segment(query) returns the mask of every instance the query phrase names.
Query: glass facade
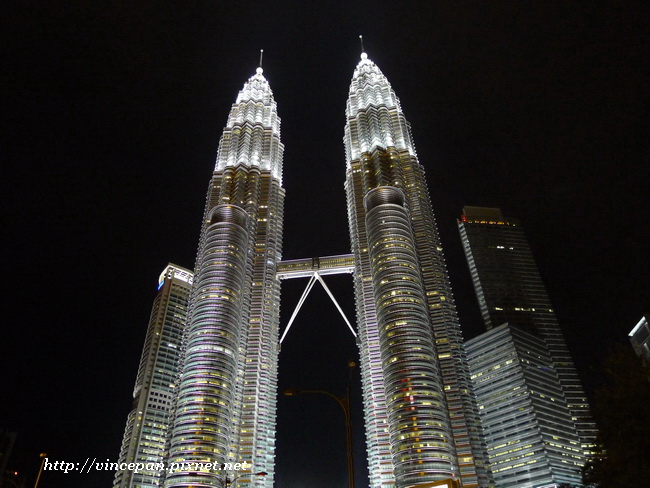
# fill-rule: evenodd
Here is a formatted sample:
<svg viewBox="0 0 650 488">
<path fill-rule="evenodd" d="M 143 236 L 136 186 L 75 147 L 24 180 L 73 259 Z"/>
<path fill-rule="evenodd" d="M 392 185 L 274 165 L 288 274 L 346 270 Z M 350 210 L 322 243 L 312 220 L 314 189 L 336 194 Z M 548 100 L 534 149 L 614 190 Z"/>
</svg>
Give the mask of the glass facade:
<svg viewBox="0 0 650 488">
<path fill-rule="evenodd" d="M 160 463 L 164 461 L 167 436 L 169 430 L 177 379 L 181 357 L 182 337 L 187 317 L 189 298 L 194 274 L 188 270 L 170 263 L 160 275 L 158 290 L 153 305 L 133 394 L 133 410 L 129 413 L 118 463 Z M 161 486 L 163 470 L 143 470 L 136 473 L 131 470 L 117 471 L 113 488 L 151 488 Z"/>
<path fill-rule="evenodd" d="M 477 396 L 484 433 L 488 442 L 489 461 L 496 485 L 500 488 L 530 488 L 542 486 L 555 486 L 560 483 L 581 484 L 581 469 L 584 459 L 578 436 L 561 386 L 545 341 L 541 338 L 505 323 L 465 343 L 475 392 Z"/>
<path fill-rule="evenodd" d="M 461 333 L 422 166 L 418 162 L 408 123 L 390 83 L 376 65 L 364 53 L 354 72 L 347 101 L 344 143 L 346 154 L 346 186 L 350 232 L 355 265 L 354 279 L 357 311 L 370 483 L 372 487 L 403 487 L 451 478 L 461 479 L 465 487 L 488 487 L 490 479 L 486 461 L 487 456 L 481 436 L 478 412 L 472 392 Z"/>
</svg>

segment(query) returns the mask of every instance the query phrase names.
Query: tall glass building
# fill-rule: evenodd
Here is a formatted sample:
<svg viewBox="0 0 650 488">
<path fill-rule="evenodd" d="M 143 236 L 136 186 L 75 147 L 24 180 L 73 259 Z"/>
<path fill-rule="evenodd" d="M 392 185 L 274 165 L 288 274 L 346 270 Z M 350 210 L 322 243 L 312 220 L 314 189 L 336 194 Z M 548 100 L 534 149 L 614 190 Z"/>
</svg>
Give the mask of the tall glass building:
<svg viewBox="0 0 650 488">
<path fill-rule="evenodd" d="M 160 274 L 157 294 L 154 301 L 133 393 L 133 407 L 127 418 L 127 422 L 118 463 L 141 463 L 145 464 L 160 463 L 164 461 L 166 442 L 172 412 L 177 379 L 181 357 L 183 331 L 187 319 L 188 305 L 193 279 L 193 272 L 171 263 Z M 161 486 L 162 470 L 140 470 L 137 474 L 132 470 L 117 471 L 113 488 L 151 488 Z"/>
<path fill-rule="evenodd" d="M 345 128 L 346 178 L 349 223 L 355 266 L 354 276 L 370 479 L 371 487 L 408 487 L 444 479 L 461 479 L 464 487 L 489 486 L 485 447 L 482 443 L 478 413 L 472 393 L 462 338 L 442 249 L 426 184 L 423 167 L 419 164 L 408 123 L 390 83 L 364 52 L 353 74 L 347 103 Z"/>
<path fill-rule="evenodd" d="M 214 173 L 208 187 L 207 198 L 199 245 L 190 310 L 184 341 L 184 355 L 169 451 L 168 463 L 252 463 L 252 473 L 267 472 L 267 476 L 238 479 L 238 486 L 272 487 L 274 477 L 274 467 L 279 307 L 279 281 L 276 275 L 276 267 L 281 255 L 284 190 L 281 185 L 283 145 L 280 141 L 280 121 L 271 88 L 259 67 L 256 73 L 245 84 L 232 107 L 220 141 Z M 224 473 L 217 470 L 195 470 L 185 464 L 184 468 L 168 472 L 165 487 L 220 486 L 224 481 Z"/>
<path fill-rule="evenodd" d="M 597 432 L 589 411 L 588 402 L 563 336 L 522 227 L 517 219 L 504 217 L 498 208 L 465 207 L 458 223 L 461 237 L 480 308 L 486 327 L 489 331 L 504 323 L 542 339 L 546 345 L 559 383 L 562 389 L 580 443 L 581 459 L 578 464 L 584 464 L 585 457 L 592 452 Z M 488 436 L 487 440 L 489 448 L 492 441 Z"/>
<path fill-rule="evenodd" d="M 579 440 L 566 400 L 545 341 L 540 337 L 505 323 L 465 343 L 474 389 L 478 399 L 484 434 L 487 440 L 490 465 L 496 485 L 500 488 L 516 488 L 553 487 L 560 483 L 581 484 L 581 469 L 584 459 Z"/>
</svg>

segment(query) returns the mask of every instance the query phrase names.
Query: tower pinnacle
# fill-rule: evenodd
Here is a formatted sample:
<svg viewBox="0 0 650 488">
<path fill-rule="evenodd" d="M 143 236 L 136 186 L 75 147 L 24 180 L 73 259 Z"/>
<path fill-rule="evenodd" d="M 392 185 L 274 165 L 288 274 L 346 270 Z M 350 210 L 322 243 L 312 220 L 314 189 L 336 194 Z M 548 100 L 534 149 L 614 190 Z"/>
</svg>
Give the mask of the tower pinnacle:
<svg viewBox="0 0 650 488">
<path fill-rule="evenodd" d="M 227 124 L 222 135 L 214 171 L 221 171 L 228 167 L 234 167 L 241 165 L 248 167 L 254 166 L 264 170 L 271 170 L 274 177 L 281 179 L 282 169 L 281 164 L 284 147 L 279 139 L 280 129 L 280 120 L 277 113 L 277 105 L 274 99 L 268 80 L 264 77 L 262 67 L 257 67 L 255 75 L 248 79 L 244 85 L 231 109 Z"/>
</svg>

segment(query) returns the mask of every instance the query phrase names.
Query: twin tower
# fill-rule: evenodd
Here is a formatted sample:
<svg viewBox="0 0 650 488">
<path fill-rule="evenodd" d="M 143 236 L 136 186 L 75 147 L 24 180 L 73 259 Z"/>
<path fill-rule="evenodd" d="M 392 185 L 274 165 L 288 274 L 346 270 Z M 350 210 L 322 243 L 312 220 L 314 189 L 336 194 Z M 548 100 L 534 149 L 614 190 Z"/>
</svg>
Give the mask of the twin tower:
<svg viewBox="0 0 650 488">
<path fill-rule="evenodd" d="M 407 488 L 447 479 L 459 480 L 463 487 L 488 487 L 489 479 L 477 408 L 473 398 L 463 342 L 422 166 L 418 162 L 409 125 L 389 81 L 364 52 L 353 74 L 346 109 L 345 139 L 347 203 L 352 254 L 328 259 L 308 260 L 315 277 L 320 266 L 353 272 L 355 292 L 369 472 L 371 488 Z M 253 465 L 252 471 L 269 473 L 237 481 L 240 486 L 273 487 L 279 334 L 280 278 L 301 266 L 299 261 L 281 263 L 284 197 L 282 182 L 283 149 L 276 101 L 260 67 L 239 92 L 220 141 L 215 169 L 209 185 L 192 290 L 174 413 L 171 420 L 168 464 L 246 462 Z M 165 488 L 219 486 L 222 473 L 178 470 L 167 474 Z"/>
</svg>

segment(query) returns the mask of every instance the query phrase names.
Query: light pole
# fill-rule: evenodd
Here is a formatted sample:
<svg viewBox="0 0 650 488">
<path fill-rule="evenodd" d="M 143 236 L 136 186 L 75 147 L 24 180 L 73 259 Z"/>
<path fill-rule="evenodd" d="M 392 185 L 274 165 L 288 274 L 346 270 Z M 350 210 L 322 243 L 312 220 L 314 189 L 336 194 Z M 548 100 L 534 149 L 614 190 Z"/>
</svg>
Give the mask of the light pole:
<svg viewBox="0 0 650 488">
<path fill-rule="evenodd" d="M 40 457 L 42 459 L 40 467 L 37 478 L 35 483 L 34 488 L 37 488 L 41 477 L 45 462 L 47 457 L 47 453 L 42 453 L 41 452 Z"/>
<path fill-rule="evenodd" d="M 293 389 L 287 389 L 282 393 L 286 396 L 295 396 L 299 394 L 318 394 L 325 395 L 335 400 L 342 410 L 344 414 L 346 433 L 347 461 L 348 471 L 348 488 L 355 488 L 354 479 L 354 467 L 353 450 L 352 431 L 350 405 L 350 384 L 352 375 L 352 371 L 356 366 L 355 361 L 348 361 L 349 374 L 345 397 L 339 397 L 327 391 L 319 390 Z"/>
<path fill-rule="evenodd" d="M 223 480 L 219 479 L 222 488 L 227 488 L 231 486 L 234 486 L 234 483 L 239 479 L 245 476 L 265 476 L 269 473 L 263 471 L 262 472 L 254 473 L 253 474 L 247 473 L 240 474 L 240 475 L 231 480 L 228 480 L 228 475 L 226 474 L 224 479 Z"/>
</svg>

